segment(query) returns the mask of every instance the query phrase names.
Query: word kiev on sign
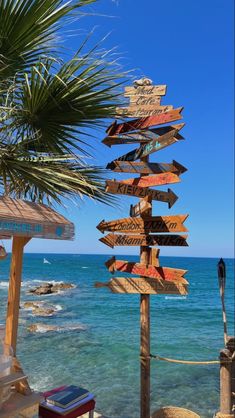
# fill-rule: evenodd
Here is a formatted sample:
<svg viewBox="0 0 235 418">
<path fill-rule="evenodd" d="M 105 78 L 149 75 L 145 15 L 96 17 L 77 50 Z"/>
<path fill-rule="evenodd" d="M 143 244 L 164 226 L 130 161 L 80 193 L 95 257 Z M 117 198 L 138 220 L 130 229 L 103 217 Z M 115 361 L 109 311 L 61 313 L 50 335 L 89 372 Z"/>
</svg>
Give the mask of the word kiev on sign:
<svg viewBox="0 0 235 418">
<path fill-rule="evenodd" d="M 151 211 L 152 206 L 151 202 L 152 202 L 151 198 L 150 198 L 147 196 L 139 201 L 135 206 L 131 205 L 130 208 L 130 216 L 133 217 L 134 217 L 138 216 L 142 214 L 142 215 L 149 212 L 150 209 Z"/>
<path fill-rule="evenodd" d="M 150 199 L 169 203 L 167 204 L 170 209 L 174 204 L 178 198 L 170 188 L 169 190 L 169 187 L 167 192 L 136 186 L 129 185 L 121 182 L 107 180 L 106 183 L 106 192 L 117 194 L 128 195 L 143 198 L 147 196 L 148 196 L 152 198 Z"/>
<path fill-rule="evenodd" d="M 158 115 L 135 119 L 131 121 L 118 124 L 115 120 L 108 128 L 106 132 L 110 135 L 115 135 L 125 133 L 131 131 L 135 131 L 141 129 L 149 128 L 150 126 L 168 123 L 171 122 L 182 119 L 181 113 L 184 107 L 181 107 Z"/>
<path fill-rule="evenodd" d="M 170 172 L 168 173 L 156 174 L 156 175 L 140 177 L 136 178 L 132 178 L 120 181 L 123 183 L 126 184 L 134 185 L 142 187 L 147 187 L 164 185 L 168 184 L 177 183 L 181 181 L 179 177 L 175 174 Z"/>
<path fill-rule="evenodd" d="M 179 175 L 183 173 L 188 170 L 184 166 L 174 160 L 170 163 L 161 163 L 139 162 L 123 161 L 115 160 L 108 164 L 106 168 L 116 172 L 136 173 L 139 174 L 159 174 L 169 172 L 175 173 L 175 174 Z"/>
<path fill-rule="evenodd" d="M 163 96 L 166 94 L 166 85 L 157 85 L 155 86 L 149 86 L 129 87 L 125 87 L 125 91 L 124 95 L 125 97 L 141 95 L 146 96 L 152 95 Z"/>
<path fill-rule="evenodd" d="M 124 218 L 110 221 L 106 222 L 103 220 L 98 224 L 97 229 L 102 232 L 106 231 L 127 233 L 130 232 L 148 233 L 151 232 L 184 232 L 188 231 L 186 227 L 183 224 L 189 215 L 173 215 L 171 216 L 155 216 L 143 218 Z"/>
<path fill-rule="evenodd" d="M 188 246 L 186 239 L 187 239 L 187 235 L 162 235 L 164 234 L 158 235 L 124 235 L 111 233 L 99 239 L 99 240 L 106 245 L 112 248 L 115 246 L 156 246 L 154 245 L 163 246 Z"/>
<path fill-rule="evenodd" d="M 188 283 L 184 276 L 187 272 L 187 270 L 178 269 L 165 267 L 158 267 L 151 265 L 147 265 L 139 263 L 131 262 L 120 260 L 116 260 L 116 257 L 111 257 L 105 264 L 108 269 L 112 274 L 116 271 L 138 275 L 162 280 L 167 281 L 176 281 L 184 284 L 188 284 Z"/>
<path fill-rule="evenodd" d="M 173 106 L 169 105 L 164 106 L 148 105 L 138 105 L 140 106 L 135 105 L 121 108 L 121 107 L 116 108 L 116 114 L 118 118 L 118 116 L 127 117 L 144 117 L 158 115 L 171 110 L 173 109 Z"/>
<path fill-rule="evenodd" d="M 168 282 L 161 282 L 155 279 L 149 278 L 126 278 L 112 278 L 108 283 L 104 283 L 100 282 L 95 283 L 95 287 L 99 288 L 102 287 L 107 287 L 114 293 L 140 294 L 171 294 L 186 295 L 188 294 L 187 290 L 187 286 L 183 284 L 175 282 L 170 283 Z"/>
<path fill-rule="evenodd" d="M 158 138 L 151 141 L 150 141 L 146 144 L 142 144 L 139 148 L 135 149 L 124 155 L 118 158 L 117 159 L 117 160 L 128 161 L 134 161 L 136 160 L 147 156 L 154 152 L 158 151 L 178 141 L 177 135 L 179 131 L 179 130 L 183 128 L 185 124 L 183 122 L 182 124 L 176 125 L 175 124 L 176 128 L 172 130 L 161 136 L 157 137 Z"/>
<path fill-rule="evenodd" d="M 151 140 L 157 139 L 158 137 L 167 133 L 177 128 L 178 125 L 170 125 L 172 126 L 161 127 L 148 130 L 139 131 L 134 133 L 130 132 L 122 135 L 106 136 L 102 142 L 106 145 L 110 147 L 113 145 L 124 144 L 128 144 L 138 142 L 145 142 L 145 143 Z M 184 139 L 178 132 L 177 136 L 177 140 Z"/>
</svg>

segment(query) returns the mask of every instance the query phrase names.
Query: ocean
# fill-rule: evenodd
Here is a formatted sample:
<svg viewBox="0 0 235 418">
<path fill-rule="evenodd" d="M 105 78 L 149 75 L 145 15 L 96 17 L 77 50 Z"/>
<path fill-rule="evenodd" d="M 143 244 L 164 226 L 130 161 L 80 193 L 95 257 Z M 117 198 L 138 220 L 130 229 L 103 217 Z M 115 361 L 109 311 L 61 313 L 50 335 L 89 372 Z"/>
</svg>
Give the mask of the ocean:
<svg viewBox="0 0 235 418">
<path fill-rule="evenodd" d="M 140 388 L 139 357 L 139 295 L 112 294 L 107 288 L 96 289 L 93 283 L 97 281 L 107 281 L 111 276 L 104 264 L 110 256 L 96 255 L 26 254 L 24 260 L 18 345 L 18 356 L 33 388 L 42 391 L 64 384 L 73 384 L 83 386 L 96 395 L 97 409 L 107 418 L 137 418 L 139 414 L 139 392 Z M 218 360 L 219 351 L 223 346 L 223 325 L 217 275 L 217 259 L 206 258 L 160 257 L 161 265 L 189 270 L 186 276 L 190 284 L 188 296 L 184 297 L 157 295 L 151 295 L 151 353 L 170 358 L 189 360 Z M 166 405 L 179 406 L 194 410 L 203 418 L 211 418 L 219 406 L 219 365 L 183 365 L 151 360 L 151 411 Z M 36 296 L 28 294 L 29 289 L 43 281 L 66 282 L 76 284 L 76 288 L 56 294 L 44 296 Z M 226 304 L 230 336 L 234 331 L 233 317 L 234 291 L 234 263 L 232 259 L 227 259 Z M 7 299 L 7 290 L 10 255 L 6 260 L 0 261 L 0 324 L 4 324 Z M 35 317 L 30 310 L 22 308 L 25 301 L 43 301 L 56 307 L 56 315 L 48 317 Z M 36 323 L 59 326 L 59 331 L 44 332 L 42 327 L 35 333 L 29 332 L 28 327 Z M 139 261 L 137 256 L 119 256 L 121 260 Z M 42 263 L 45 256 L 50 264 Z"/>
</svg>

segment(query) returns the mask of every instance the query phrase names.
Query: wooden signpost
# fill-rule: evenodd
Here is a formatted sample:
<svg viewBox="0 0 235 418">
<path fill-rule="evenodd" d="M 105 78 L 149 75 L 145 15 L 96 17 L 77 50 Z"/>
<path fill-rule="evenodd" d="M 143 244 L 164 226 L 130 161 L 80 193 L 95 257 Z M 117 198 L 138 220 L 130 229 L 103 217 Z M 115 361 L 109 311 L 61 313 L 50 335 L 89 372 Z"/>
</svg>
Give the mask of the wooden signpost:
<svg viewBox="0 0 235 418">
<path fill-rule="evenodd" d="M 182 117 L 181 113 L 183 109 L 183 107 L 176 109 L 163 113 L 159 115 L 146 117 L 144 118 L 139 118 L 132 121 L 119 124 L 115 121 L 108 129 L 107 131 L 108 135 L 115 135 L 125 133 L 132 131 L 136 131 L 136 130 L 148 128 L 155 125 L 163 124 L 171 122 L 182 119 Z"/>
<path fill-rule="evenodd" d="M 168 188 L 168 191 L 163 191 L 151 189 L 143 187 L 129 185 L 122 182 L 107 180 L 106 183 L 106 192 L 117 194 L 125 195 L 134 196 L 142 198 L 148 196 L 152 198 L 150 199 L 168 203 L 168 207 L 171 208 L 174 204 L 178 198 L 172 190 Z"/>
<path fill-rule="evenodd" d="M 160 267 L 149 265 L 147 266 L 144 264 L 120 260 L 116 260 L 115 256 L 110 258 L 105 264 L 108 269 L 111 273 L 118 271 L 129 273 L 146 277 L 152 278 L 169 281 L 176 281 L 181 283 L 188 284 L 188 283 L 184 276 L 187 272 L 187 270 L 177 269 L 165 267 Z"/>
<path fill-rule="evenodd" d="M 131 232 L 136 233 L 165 232 L 188 232 L 187 228 L 183 224 L 186 219 L 187 219 L 188 215 L 159 216 L 147 216 L 143 218 L 124 218 L 111 221 L 108 222 L 102 221 L 98 224 L 97 228 L 102 232 L 106 231 L 127 233 Z"/>
<path fill-rule="evenodd" d="M 163 135 L 181 126 L 181 124 L 177 124 L 179 125 L 175 125 L 169 126 L 156 128 L 149 130 L 151 129 L 142 130 L 133 133 L 131 132 L 121 135 L 108 136 L 104 138 L 103 143 L 109 147 L 113 145 L 126 144 L 147 142 L 151 140 L 157 139 L 158 137 Z M 178 133 L 176 137 L 179 140 L 184 138 Z"/>
<path fill-rule="evenodd" d="M 187 239 L 187 235 L 168 235 L 170 234 L 165 235 L 161 234 L 162 235 L 127 235 L 113 234 L 111 233 L 99 239 L 99 240 L 106 245 L 112 248 L 116 246 L 156 246 L 154 245 L 161 246 L 188 246 L 186 239 Z"/>
<path fill-rule="evenodd" d="M 124 116 L 131 117 L 129 116 L 136 117 L 143 117 L 157 115 L 169 111 L 173 109 L 173 106 L 169 105 L 165 106 L 158 106 L 153 104 L 143 105 L 139 105 L 133 104 L 135 105 L 130 105 L 129 107 L 117 108 L 116 109 L 117 116 Z"/>
<path fill-rule="evenodd" d="M 115 160 L 108 164 L 106 168 L 112 170 L 116 172 L 121 172 L 141 174 L 159 174 L 167 172 L 171 172 L 180 175 L 188 170 L 185 167 L 174 160 L 170 163 L 157 163 L 137 162 L 123 161 Z"/>
<path fill-rule="evenodd" d="M 181 283 L 175 282 L 170 283 L 162 282 L 158 280 L 151 278 L 142 278 L 144 277 L 136 278 L 123 278 L 120 277 L 116 278 L 112 278 L 108 283 L 98 282 L 94 283 L 96 287 L 107 287 L 114 293 L 144 294 L 150 295 L 151 294 L 166 294 L 187 295 L 187 289 L 186 285 Z"/>
<path fill-rule="evenodd" d="M 157 174 L 155 175 L 137 178 L 131 178 L 124 180 L 122 180 L 122 183 L 133 185 L 136 185 L 142 187 L 147 187 L 164 185 L 168 184 L 177 183 L 181 181 L 178 175 L 177 175 L 173 173 L 169 172 L 167 173 Z"/>
<path fill-rule="evenodd" d="M 179 130 L 183 128 L 184 124 L 180 124 L 176 127 L 178 128 L 173 129 L 166 133 L 154 139 L 150 140 L 147 144 L 143 144 L 138 148 L 125 154 L 117 159 L 117 160 L 122 161 L 134 161 L 136 160 L 147 156 L 154 152 L 158 151 L 170 145 L 184 138 L 181 136 L 177 136 L 179 131 Z"/>
<path fill-rule="evenodd" d="M 114 172 L 125 173 L 137 173 L 140 177 L 125 179 L 120 181 L 112 180 L 106 180 L 106 192 L 114 194 L 134 196 L 141 198 L 137 204 L 130 207 L 130 217 L 108 221 L 101 221 L 97 227 L 102 232 L 110 232 L 99 240 L 103 243 L 112 248 L 116 246 L 140 246 L 140 262 L 132 262 L 117 259 L 113 257 L 105 263 L 110 273 L 120 272 L 138 277 L 114 277 L 107 282 L 96 282 L 96 288 L 108 288 L 112 293 L 127 294 L 140 294 L 140 380 L 141 384 L 140 399 L 140 418 L 150 418 L 150 295 L 172 294 L 177 295 L 187 295 L 187 287 L 188 283 L 185 277 L 187 270 L 160 266 L 158 246 L 187 246 L 187 235 L 178 234 L 188 230 L 183 224 L 189 215 L 152 216 L 152 201 L 158 201 L 167 202 L 170 209 L 178 198 L 172 190 L 158 190 L 149 188 L 180 182 L 179 176 L 188 169 L 174 160 L 170 163 L 149 162 L 149 156 L 153 153 L 184 139 L 178 132 L 183 128 L 184 123 L 161 127 L 161 125 L 182 119 L 182 107 L 175 109 L 170 106 L 161 103 L 166 91 L 166 85 L 152 86 L 149 79 L 136 80 L 134 86 L 125 88 L 125 95 L 130 101 L 129 107 L 117 108 L 117 116 L 135 117 L 138 118 L 120 123 L 114 121 L 107 130 L 107 135 L 103 141 L 106 146 L 140 143 L 139 147 L 110 162 L 106 167 Z"/>
</svg>

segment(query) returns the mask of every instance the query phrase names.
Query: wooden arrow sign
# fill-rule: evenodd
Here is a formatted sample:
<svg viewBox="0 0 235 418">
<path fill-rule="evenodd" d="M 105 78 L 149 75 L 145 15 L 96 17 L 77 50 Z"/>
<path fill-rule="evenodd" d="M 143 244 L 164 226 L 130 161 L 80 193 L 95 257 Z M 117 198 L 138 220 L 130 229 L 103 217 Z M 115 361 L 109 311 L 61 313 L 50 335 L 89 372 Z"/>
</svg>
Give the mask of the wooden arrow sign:
<svg viewBox="0 0 235 418">
<path fill-rule="evenodd" d="M 159 115 L 142 118 L 135 119 L 131 121 L 118 124 L 116 121 L 110 125 L 106 132 L 110 135 L 115 135 L 132 131 L 135 131 L 141 129 L 149 128 L 150 126 L 159 125 L 163 124 L 182 119 L 181 113 L 184 107 L 180 107 L 180 108 L 168 111 Z"/>
<path fill-rule="evenodd" d="M 155 216 L 143 218 L 124 218 L 106 222 L 103 220 L 97 225 L 97 229 L 103 232 L 105 231 L 126 233 L 131 232 L 135 233 L 166 232 L 184 232 L 188 231 L 186 227 L 183 224 L 189 215 L 173 215 L 171 216 Z"/>
<path fill-rule="evenodd" d="M 163 246 L 188 246 L 186 239 L 187 239 L 187 235 L 129 235 L 123 235 L 111 233 L 99 239 L 99 240 L 106 245 L 112 248 L 115 246 L 156 246 L 154 245 Z"/>
<path fill-rule="evenodd" d="M 134 206 L 132 204 L 130 207 L 130 216 L 133 217 L 134 217 L 148 213 L 151 208 L 152 208 L 151 200 L 148 196 L 144 198 L 140 200 L 141 201 Z"/>
<path fill-rule="evenodd" d="M 116 109 L 116 113 L 117 117 L 127 117 L 131 118 L 132 117 L 145 117 L 159 115 L 163 113 L 167 112 L 173 109 L 172 105 L 161 106 L 157 105 L 132 105 L 128 107 L 122 107 L 124 108 L 118 107 Z"/>
<path fill-rule="evenodd" d="M 125 87 L 125 91 L 124 95 L 125 97 L 142 95 L 147 97 L 151 95 L 162 96 L 164 96 L 166 93 L 166 85 L 160 85 L 152 86 L 151 84 L 151 86 L 127 87 Z"/>
<path fill-rule="evenodd" d="M 169 184 L 177 183 L 181 181 L 177 174 L 168 172 L 170 173 L 155 174 L 157 175 L 139 177 L 135 178 L 125 179 L 127 180 L 122 180 L 122 183 L 127 184 L 143 187 L 159 186 Z"/>
<path fill-rule="evenodd" d="M 147 156 L 154 152 L 158 151 L 178 141 L 177 137 L 176 137 L 179 130 L 183 128 L 184 124 L 185 123 L 177 125 L 177 129 L 175 129 L 161 136 L 160 136 L 146 144 L 141 145 L 139 148 L 133 150 L 126 154 L 116 159 L 122 161 L 134 161 L 136 160 Z"/>
<path fill-rule="evenodd" d="M 113 145 L 125 144 L 129 144 L 138 142 L 147 142 L 158 138 L 158 136 L 161 136 L 181 126 L 181 124 L 175 125 L 174 125 L 163 127 L 156 128 L 149 130 L 141 130 L 137 132 L 133 133 L 132 132 L 121 135 L 107 136 L 106 136 L 102 142 L 106 145 L 110 147 Z M 185 138 L 178 133 L 175 137 L 179 140 L 181 140 Z"/>
<path fill-rule="evenodd" d="M 118 194 L 125 195 L 134 196 L 142 198 L 149 196 L 151 199 L 168 203 L 168 207 L 171 208 L 174 204 L 178 198 L 170 188 L 169 190 L 169 187 L 167 192 L 136 186 L 129 185 L 121 182 L 107 180 L 106 183 L 106 192 L 114 194 Z"/>
<path fill-rule="evenodd" d="M 158 281 L 158 280 L 150 278 L 126 278 L 112 278 L 108 283 L 96 282 L 95 287 L 99 288 L 103 287 L 107 287 L 114 293 L 139 294 L 169 294 L 186 295 L 188 294 L 187 290 L 187 286 L 183 284 L 175 282 L 170 283 Z"/>
<path fill-rule="evenodd" d="M 178 176 L 188 170 L 185 167 L 174 160 L 170 163 L 159 163 L 139 162 L 123 161 L 115 160 L 108 164 L 106 168 L 116 172 L 136 173 L 141 174 L 158 174 L 168 172 L 176 173 Z"/>
<path fill-rule="evenodd" d="M 187 270 L 178 269 L 165 267 L 158 267 L 150 265 L 147 266 L 143 264 L 139 263 L 131 262 L 120 260 L 116 260 L 116 258 L 112 256 L 105 264 L 108 269 L 111 273 L 118 271 L 125 273 L 129 273 L 146 277 L 164 280 L 165 281 L 176 281 L 179 283 L 188 284 L 187 280 L 183 277 L 187 272 Z"/>
</svg>

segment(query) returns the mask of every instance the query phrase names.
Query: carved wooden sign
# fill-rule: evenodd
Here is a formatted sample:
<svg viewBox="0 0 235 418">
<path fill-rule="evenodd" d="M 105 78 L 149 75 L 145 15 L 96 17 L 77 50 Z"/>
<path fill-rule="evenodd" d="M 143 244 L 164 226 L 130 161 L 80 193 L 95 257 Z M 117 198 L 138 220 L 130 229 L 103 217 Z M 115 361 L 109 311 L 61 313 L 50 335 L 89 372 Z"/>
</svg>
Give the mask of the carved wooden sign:
<svg viewBox="0 0 235 418">
<path fill-rule="evenodd" d="M 147 97 L 152 95 L 163 96 L 166 94 L 166 85 L 158 85 L 154 86 L 150 85 L 152 86 L 148 86 L 130 87 L 125 87 L 125 91 L 124 95 L 125 97 L 142 95 Z"/>
<path fill-rule="evenodd" d="M 130 208 L 130 215 L 131 217 L 135 217 L 142 214 L 142 215 L 149 212 L 148 211 L 152 208 L 151 202 L 152 200 L 147 195 L 147 197 L 140 200 L 135 206 L 131 205 Z"/>
<path fill-rule="evenodd" d="M 157 139 L 158 137 L 163 135 L 177 128 L 180 124 L 178 125 L 173 125 L 164 127 L 160 127 L 149 130 L 149 129 L 145 130 L 141 130 L 133 133 L 131 132 L 119 135 L 107 136 L 106 136 L 102 142 L 107 146 L 111 147 L 112 145 L 127 144 L 145 142 L 145 143 L 151 140 Z M 179 140 L 184 138 L 178 133 L 176 137 Z"/>
<path fill-rule="evenodd" d="M 155 279 L 149 278 L 112 278 L 108 283 L 104 283 L 100 282 L 95 283 L 95 287 L 99 288 L 102 287 L 107 287 L 114 293 L 140 294 L 169 294 L 186 295 L 188 294 L 186 285 L 181 283 L 173 282 L 172 283 L 166 282 L 162 282 Z"/>
<path fill-rule="evenodd" d="M 145 157 L 168 146 L 173 144 L 178 141 L 179 138 L 177 136 L 179 130 L 183 128 L 184 124 L 179 124 L 176 129 L 174 129 L 161 136 L 157 137 L 157 139 L 154 139 L 150 141 L 146 144 L 141 145 L 140 147 L 125 154 L 117 159 L 117 160 L 121 161 L 134 161 L 141 158 Z"/>
<path fill-rule="evenodd" d="M 106 245 L 112 248 L 115 246 L 174 246 L 188 246 L 186 239 L 187 239 L 187 235 L 175 235 L 177 234 L 169 235 L 163 235 L 165 234 L 157 235 L 124 235 L 111 233 L 99 239 L 99 240 Z"/>
<path fill-rule="evenodd" d="M 151 126 L 163 124 L 171 122 L 182 119 L 181 113 L 184 107 L 181 107 L 158 115 L 135 119 L 131 121 L 118 124 L 116 121 L 110 125 L 107 131 L 108 135 L 115 135 L 137 130 L 142 129 L 148 128 Z"/>
<path fill-rule="evenodd" d="M 158 267 L 151 265 L 146 266 L 146 265 L 139 263 L 131 262 L 120 260 L 116 260 L 116 257 L 111 257 L 105 264 L 108 269 L 112 274 L 116 271 L 119 271 L 125 273 L 129 273 L 146 277 L 164 280 L 165 281 L 176 281 L 179 283 L 188 284 L 188 283 L 184 276 L 187 272 L 187 270 L 170 268 L 168 267 Z"/>
<path fill-rule="evenodd" d="M 181 181 L 178 175 L 174 174 L 175 173 L 167 172 L 169 173 L 156 174 L 156 175 L 140 177 L 135 178 L 131 178 L 124 180 L 122 180 L 122 183 L 127 184 L 143 187 L 159 186 L 169 184 L 177 183 Z"/>
<path fill-rule="evenodd" d="M 116 172 L 136 173 L 139 174 L 158 174 L 168 172 L 176 173 L 178 176 L 188 170 L 181 164 L 174 160 L 170 163 L 159 163 L 139 162 L 123 161 L 115 160 L 108 164 L 106 168 Z"/>
<path fill-rule="evenodd" d="M 165 112 L 167 112 L 173 109 L 172 105 L 161 106 L 151 105 L 131 105 L 128 107 L 120 107 L 116 108 L 116 115 L 119 116 L 132 118 L 130 117 L 142 117 L 153 116 L 161 114 Z"/>
<path fill-rule="evenodd" d="M 161 105 L 161 102 L 162 96 L 154 94 L 134 94 L 136 95 L 131 95 L 127 96 L 126 94 L 126 97 L 129 97 L 130 102 L 130 106 L 134 105 L 139 106 L 144 106 L 155 105 L 156 107 L 156 108 Z"/>
<path fill-rule="evenodd" d="M 165 191 L 155 190 L 147 188 L 136 186 L 129 185 L 121 182 L 107 180 L 106 183 L 106 192 L 108 192 L 114 194 L 119 194 L 139 197 L 142 198 L 149 196 L 151 199 L 168 203 L 168 207 L 171 208 L 174 204 L 178 198 L 170 188 L 166 193 Z"/>
<path fill-rule="evenodd" d="M 103 220 L 98 224 L 97 229 L 102 232 L 106 231 L 115 232 L 129 233 L 131 232 L 135 233 L 137 232 L 141 233 L 158 232 L 184 232 L 188 231 L 186 227 L 183 224 L 189 215 L 173 215 L 171 216 L 155 216 L 143 218 L 124 218 L 110 221 L 106 222 Z"/>
</svg>

